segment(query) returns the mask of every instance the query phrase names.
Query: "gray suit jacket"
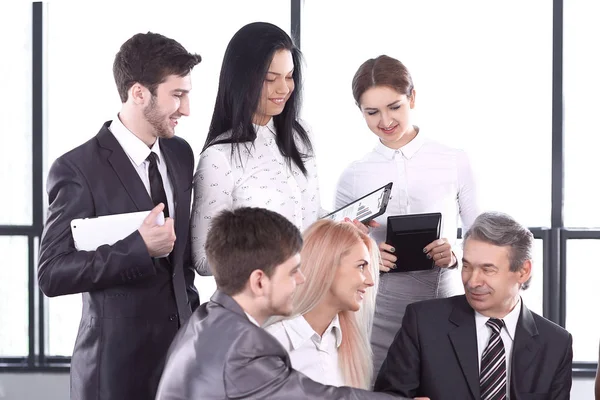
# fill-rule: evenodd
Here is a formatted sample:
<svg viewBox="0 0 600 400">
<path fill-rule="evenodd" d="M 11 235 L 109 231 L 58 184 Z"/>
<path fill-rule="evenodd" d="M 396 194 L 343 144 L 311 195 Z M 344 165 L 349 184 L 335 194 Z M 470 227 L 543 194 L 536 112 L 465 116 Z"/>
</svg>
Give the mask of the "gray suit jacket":
<svg viewBox="0 0 600 400">
<path fill-rule="evenodd" d="M 391 399 L 396 398 L 391 395 L 344 387 L 327 386 L 314 382 L 299 372 L 292 369 L 287 352 L 274 337 L 264 330 L 250 322 L 241 307 L 229 296 L 217 290 L 209 302 L 200 306 L 180 331 L 171 346 L 157 394 L 156 400 L 237 399 L 342 399 L 346 400 L 377 399 Z"/>
</svg>

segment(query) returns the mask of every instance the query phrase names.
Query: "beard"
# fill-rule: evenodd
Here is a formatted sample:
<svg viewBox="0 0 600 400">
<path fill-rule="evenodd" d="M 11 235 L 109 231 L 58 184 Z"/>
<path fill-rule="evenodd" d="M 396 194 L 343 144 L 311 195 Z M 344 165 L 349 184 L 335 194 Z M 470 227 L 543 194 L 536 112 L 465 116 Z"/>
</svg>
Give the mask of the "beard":
<svg viewBox="0 0 600 400">
<path fill-rule="evenodd" d="M 143 110 L 143 114 L 147 122 L 151 125 L 154 130 L 157 137 L 164 138 L 171 138 L 174 134 L 174 130 L 169 124 L 169 116 L 165 114 L 160 111 L 156 100 L 156 96 L 152 95 L 151 97 L 150 104 Z"/>
</svg>

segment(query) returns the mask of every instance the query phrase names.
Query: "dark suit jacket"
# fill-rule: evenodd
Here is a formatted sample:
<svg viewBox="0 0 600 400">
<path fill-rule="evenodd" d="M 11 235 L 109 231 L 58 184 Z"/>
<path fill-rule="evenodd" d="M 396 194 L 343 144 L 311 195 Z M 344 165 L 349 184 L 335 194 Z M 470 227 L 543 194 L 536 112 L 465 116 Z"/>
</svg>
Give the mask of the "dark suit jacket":
<svg viewBox="0 0 600 400">
<path fill-rule="evenodd" d="M 412 304 L 407 307 L 401 328 L 391 346 L 375 383 L 375 391 L 389 391 L 409 397 L 428 396 L 433 400 L 454 399 L 461 400 L 480 399 L 477 342 L 474 312 L 463 295 L 449 298 L 430 300 Z M 572 357 L 572 337 L 567 331 L 532 312 L 523 303 L 516 329 L 512 353 L 510 386 L 511 400 L 532 399 L 566 399 L 570 398 Z"/>
<path fill-rule="evenodd" d="M 287 400 L 310 399 L 341 399 L 348 400 L 371 399 L 395 399 L 390 395 L 345 387 L 327 386 L 317 383 L 291 368 L 290 360 L 287 352 L 274 337 L 264 330 L 250 322 L 242 309 L 233 298 L 217 290 L 209 302 L 201 305 L 188 322 L 180 331 L 172 344 L 157 394 L 156 400 L 229 399 L 283 399 Z"/>
<path fill-rule="evenodd" d="M 156 390 L 167 350 L 180 325 L 189 318 L 199 302 L 193 283 L 194 274 L 188 237 L 192 179 L 194 159 L 190 146 L 181 138 L 160 139 L 160 145 L 172 184 L 176 206 L 174 211 L 176 242 L 169 259 L 156 260 L 150 257 L 144 242 L 138 230 L 111 246 L 101 246 L 95 251 L 76 251 L 70 228 L 71 219 L 149 210 L 155 206 L 127 155 L 109 129 L 109 120 L 94 138 L 57 159 L 50 169 L 47 185 L 49 204 L 47 220 L 41 241 L 38 276 L 41 290 L 49 297 L 83 292 L 83 311 L 71 364 L 71 399 L 153 399 Z"/>
</svg>

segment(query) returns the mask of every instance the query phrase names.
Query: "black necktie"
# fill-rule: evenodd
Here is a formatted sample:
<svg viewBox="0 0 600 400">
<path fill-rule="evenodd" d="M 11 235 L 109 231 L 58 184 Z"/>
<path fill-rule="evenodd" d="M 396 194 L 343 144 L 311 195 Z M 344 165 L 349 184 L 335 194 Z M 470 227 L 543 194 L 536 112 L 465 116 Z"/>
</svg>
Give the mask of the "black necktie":
<svg viewBox="0 0 600 400">
<path fill-rule="evenodd" d="M 149 161 L 149 167 L 148 172 L 149 176 L 151 197 L 153 202 L 155 206 L 162 202 L 164 204 L 164 208 L 163 212 L 165 218 L 169 217 L 169 212 L 167 199 L 163 184 L 162 178 L 158 168 L 158 157 L 156 153 L 150 151 L 150 153 L 146 160 Z"/>
<path fill-rule="evenodd" d="M 504 344 L 501 338 L 500 332 L 505 323 L 500 319 L 491 318 L 485 323 L 492 331 L 488 344 L 483 353 L 481 362 L 480 383 L 481 400 L 496 400 L 505 399 L 507 394 L 507 387 L 506 360 Z"/>
</svg>

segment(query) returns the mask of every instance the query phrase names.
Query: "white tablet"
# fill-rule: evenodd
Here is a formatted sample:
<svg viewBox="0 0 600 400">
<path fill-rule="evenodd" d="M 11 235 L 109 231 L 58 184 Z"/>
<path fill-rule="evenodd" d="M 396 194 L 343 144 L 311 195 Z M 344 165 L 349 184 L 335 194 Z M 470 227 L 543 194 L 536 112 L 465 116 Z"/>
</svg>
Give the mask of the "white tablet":
<svg viewBox="0 0 600 400">
<path fill-rule="evenodd" d="M 77 250 L 93 251 L 102 245 L 111 245 L 120 240 L 128 236 L 140 227 L 150 212 L 150 211 L 117 214 L 87 218 L 75 219 L 71 221 L 71 230 L 75 244 Z M 164 225 L 164 215 L 162 212 L 158 215 L 156 223 L 159 225 Z"/>
</svg>

